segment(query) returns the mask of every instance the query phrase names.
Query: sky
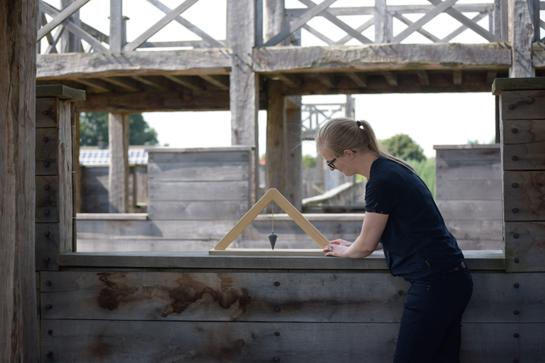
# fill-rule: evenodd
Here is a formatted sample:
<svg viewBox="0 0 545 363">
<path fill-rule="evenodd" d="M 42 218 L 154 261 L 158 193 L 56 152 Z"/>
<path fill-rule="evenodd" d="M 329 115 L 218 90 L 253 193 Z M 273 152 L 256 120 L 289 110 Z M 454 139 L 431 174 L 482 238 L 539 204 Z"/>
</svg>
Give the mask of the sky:
<svg viewBox="0 0 545 363">
<path fill-rule="evenodd" d="M 433 144 L 463 144 L 473 139 L 481 143 L 490 143 L 494 137 L 494 98 L 490 93 L 401 94 L 355 95 L 356 118 L 369 120 L 380 140 L 399 133 L 407 133 L 422 146 L 427 157 L 434 157 Z M 171 112 L 167 113 L 145 113 L 144 117 L 158 133 L 160 144 L 179 148 L 225 146 L 230 145 L 230 112 Z M 224 0 L 199 0 L 182 15 L 216 39 L 225 39 L 226 17 Z M 123 0 L 124 13 L 127 17 L 127 41 L 133 40 L 162 17 L 163 13 L 145 0 Z M 81 8 L 80 15 L 82 20 L 105 33 L 109 34 L 109 0 L 92 0 Z M 171 23 L 152 37 L 149 41 L 196 40 L 200 39 L 177 23 Z M 446 35 L 460 24 L 445 14 L 441 14 L 424 27 L 437 36 Z M 322 18 L 312 18 L 309 24 L 321 30 L 333 39 L 339 39 L 346 33 Z M 259 111 L 259 131 L 260 155 L 265 151 L 266 112 Z M 454 42 L 470 43 L 487 42 L 471 31 L 465 31 L 455 38 Z M 330 96 L 309 96 L 303 98 L 303 102 L 344 102 L 344 95 Z M 374 0 L 338 0 L 333 6 L 372 6 Z M 425 0 L 387 0 L 387 5 L 430 4 Z M 324 44 L 308 33 L 303 33 L 303 46 Z M 354 27 L 364 22 L 367 17 L 342 17 L 345 22 Z M 413 34 L 403 42 L 408 43 L 430 43 L 419 34 Z M 315 154 L 315 148 L 311 142 L 303 142 L 303 154 Z M 305 7 L 296 0 L 286 0 L 286 8 Z M 182 0 L 161 0 L 172 9 L 180 4 Z M 396 20 L 393 25 L 395 35 L 407 26 Z M 458 3 L 493 3 L 493 0 L 459 0 Z M 373 39 L 373 26 L 362 33 Z M 423 14 L 408 14 L 407 17 L 414 21 Z M 45 0 L 58 8 L 61 0 Z M 484 17 L 479 24 L 487 28 L 488 19 Z M 356 40 L 346 44 L 359 44 Z"/>
</svg>

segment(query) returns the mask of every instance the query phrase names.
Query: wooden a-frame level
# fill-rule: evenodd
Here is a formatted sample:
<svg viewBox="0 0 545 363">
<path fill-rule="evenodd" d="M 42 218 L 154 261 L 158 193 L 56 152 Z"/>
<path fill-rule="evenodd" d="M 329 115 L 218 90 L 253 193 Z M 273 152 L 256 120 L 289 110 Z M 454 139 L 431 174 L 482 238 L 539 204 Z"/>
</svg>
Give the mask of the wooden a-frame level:
<svg viewBox="0 0 545 363">
<path fill-rule="evenodd" d="M 282 194 L 276 188 L 270 188 L 265 193 L 245 214 L 229 232 L 218 242 L 214 248 L 209 251 L 209 254 L 216 255 L 277 255 L 281 256 L 300 255 L 323 255 L 322 250 L 329 242 Z M 243 249 L 227 248 L 242 232 L 260 213 L 264 209 L 273 201 L 310 237 L 320 246 L 320 249 L 279 249 L 275 250 L 263 248 L 264 249 Z"/>
</svg>

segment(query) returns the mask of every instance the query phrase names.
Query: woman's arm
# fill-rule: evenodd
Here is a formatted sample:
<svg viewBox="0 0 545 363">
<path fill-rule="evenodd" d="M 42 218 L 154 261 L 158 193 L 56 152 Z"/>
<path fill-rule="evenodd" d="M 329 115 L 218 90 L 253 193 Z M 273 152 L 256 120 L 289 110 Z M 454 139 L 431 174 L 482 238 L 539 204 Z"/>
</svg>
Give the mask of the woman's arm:
<svg viewBox="0 0 545 363">
<path fill-rule="evenodd" d="M 366 257 L 372 253 L 376 248 L 379 242 L 387 222 L 389 216 L 385 214 L 366 212 L 361 231 L 355 242 L 348 246 L 343 240 L 335 240 L 330 243 L 328 247 L 324 248 L 325 255 L 330 256 L 354 258 L 361 258 Z"/>
</svg>

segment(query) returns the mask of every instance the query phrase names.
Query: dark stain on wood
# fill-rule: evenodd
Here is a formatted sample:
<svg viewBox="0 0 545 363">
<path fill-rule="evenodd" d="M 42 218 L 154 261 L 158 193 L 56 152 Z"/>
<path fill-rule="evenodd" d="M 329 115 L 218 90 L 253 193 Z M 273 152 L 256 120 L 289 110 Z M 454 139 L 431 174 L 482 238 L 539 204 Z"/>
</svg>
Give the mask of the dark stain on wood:
<svg viewBox="0 0 545 363">
<path fill-rule="evenodd" d="M 97 298 L 97 302 L 101 308 L 109 310 L 114 310 L 118 308 L 121 302 L 125 302 L 131 300 L 138 288 L 128 286 L 123 280 L 125 279 L 125 274 L 121 273 L 98 273 L 99 280 L 105 284 L 106 286 L 101 289 Z"/>
<path fill-rule="evenodd" d="M 161 316 L 165 317 L 171 314 L 180 314 L 194 303 L 200 300 L 207 295 L 213 299 L 218 305 L 225 309 L 229 309 L 238 302 L 239 315 L 245 312 L 247 307 L 251 300 L 246 288 L 232 288 L 232 280 L 230 277 L 219 275 L 221 281 L 221 285 L 219 289 L 215 289 L 201 282 L 186 276 L 184 276 L 177 280 L 178 286 L 168 289 L 170 301 L 161 314 Z"/>
</svg>

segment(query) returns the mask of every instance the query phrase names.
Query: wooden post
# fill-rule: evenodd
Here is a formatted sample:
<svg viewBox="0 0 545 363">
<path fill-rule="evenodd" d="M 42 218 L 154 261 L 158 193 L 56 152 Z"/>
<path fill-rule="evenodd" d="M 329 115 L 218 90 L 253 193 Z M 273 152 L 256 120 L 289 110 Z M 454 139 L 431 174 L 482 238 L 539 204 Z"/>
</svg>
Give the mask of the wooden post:
<svg viewBox="0 0 545 363">
<path fill-rule="evenodd" d="M 109 176 L 109 205 L 111 213 L 126 213 L 128 206 L 128 118 L 127 114 L 110 113 L 109 116 L 109 147 L 110 153 Z"/>
<path fill-rule="evenodd" d="M 120 53 L 125 43 L 125 30 L 122 7 L 122 1 L 114 0 L 110 0 L 110 52 L 115 53 Z"/>
<path fill-rule="evenodd" d="M 232 63 L 230 77 L 230 101 L 232 140 L 232 145 L 246 145 L 256 147 L 256 154 L 253 161 L 255 173 L 253 177 L 255 180 L 250 199 L 255 202 L 258 182 L 258 148 L 258 127 L 257 118 L 259 107 L 259 86 L 258 77 L 252 68 L 252 53 L 255 42 L 255 0 L 227 1 L 227 38 L 232 54 Z"/>
<path fill-rule="evenodd" d="M 284 151 L 284 139 L 285 115 L 284 96 L 282 92 L 282 86 L 280 81 L 270 81 L 267 94 L 267 155 L 266 162 L 267 188 L 276 188 L 284 193 L 284 176 L 286 172 L 286 167 Z"/>
<path fill-rule="evenodd" d="M 375 43 L 387 43 L 391 41 L 392 35 L 392 17 L 388 16 L 386 0 L 375 0 L 375 10 L 374 14 L 375 28 Z"/>
<path fill-rule="evenodd" d="M 511 44 L 512 56 L 512 64 L 510 70 L 510 78 L 535 77 L 535 70 L 532 61 L 532 44 L 535 34 L 534 27 L 530 10 L 530 3 L 526 0 L 508 0 L 509 7 L 508 14 L 509 40 Z"/>
<path fill-rule="evenodd" d="M 38 338 L 35 263 L 34 253 L 35 221 L 35 93 L 37 22 L 37 2 L 32 0 L 0 0 L 0 81 L 0 150 L 0 338 L 0 362 L 38 362 Z"/>
<path fill-rule="evenodd" d="M 302 197 L 303 193 L 302 186 L 302 130 L 301 107 L 301 96 L 294 96 L 292 97 L 285 97 L 285 124 L 284 128 L 285 136 L 285 152 L 284 150 L 285 160 L 284 195 L 297 209 L 301 210 Z"/>
<path fill-rule="evenodd" d="M 61 41 L 61 53 L 74 52 L 82 52 L 81 42 L 79 38 L 65 29 L 65 31 L 62 36 Z M 68 18 L 71 21 L 76 25 L 79 26 L 81 25 L 80 16 L 80 12 L 78 10 Z M 62 9 L 63 9 L 70 5 L 75 0 L 62 0 L 61 5 Z"/>
</svg>

